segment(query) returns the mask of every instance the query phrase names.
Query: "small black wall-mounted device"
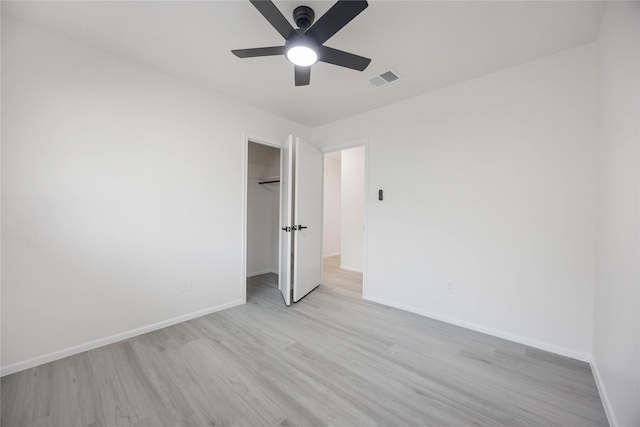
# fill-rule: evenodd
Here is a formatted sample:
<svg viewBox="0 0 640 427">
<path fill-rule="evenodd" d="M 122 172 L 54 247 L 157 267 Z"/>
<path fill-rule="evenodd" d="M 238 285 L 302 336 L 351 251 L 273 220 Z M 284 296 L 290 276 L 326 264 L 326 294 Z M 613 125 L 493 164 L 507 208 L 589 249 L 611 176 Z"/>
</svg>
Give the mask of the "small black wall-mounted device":
<svg viewBox="0 0 640 427">
<path fill-rule="evenodd" d="M 383 199 L 383 191 L 381 188 L 378 192 L 378 200 L 382 201 Z"/>
</svg>

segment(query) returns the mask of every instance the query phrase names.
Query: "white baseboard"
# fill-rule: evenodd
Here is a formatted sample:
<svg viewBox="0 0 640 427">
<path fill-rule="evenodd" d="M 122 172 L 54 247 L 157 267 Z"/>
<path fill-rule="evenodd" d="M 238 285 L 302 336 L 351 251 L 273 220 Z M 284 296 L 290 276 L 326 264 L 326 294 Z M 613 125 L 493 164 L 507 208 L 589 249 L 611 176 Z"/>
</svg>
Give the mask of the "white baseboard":
<svg viewBox="0 0 640 427">
<path fill-rule="evenodd" d="M 440 321 L 501 338 L 514 342 L 557 354 L 585 362 L 590 363 L 591 359 L 591 355 L 586 353 L 579 352 L 539 341 L 493 329 L 441 315 L 436 314 L 413 307 L 400 304 L 375 297 L 371 297 L 367 295 L 364 299 L 417 314 Z"/>
<path fill-rule="evenodd" d="M 243 300 L 237 300 L 184 315 L 153 324 L 103 338 L 37 357 L 0 368 L 0 376 L 4 376 L 47 363 L 70 356 L 137 336 L 206 315 L 243 304 Z"/>
<path fill-rule="evenodd" d="M 363 271 L 363 269 L 361 268 L 353 267 L 341 264 L 340 267 L 340 269 L 348 271 L 350 271 L 362 273 Z"/>
<path fill-rule="evenodd" d="M 263 269 L 265 270 L 260 270 L 256 272 L 247 273 L 247 278 L 261 275 L 271 273 L 278 274 L 278 271 L 274 271 L 273 269 Z"/>
<path fill-rule="evenodd" d="M 341 255 L 341 253 L 339 252 L 335 253 L 329 254 L 323 254 L 323 258 L 325 258 L 337 256 Z"/>
<path fill-rule="evenodd" d="M 618 427 L 619 425 L 616 419 L 605 387 L 596 362 L 595 358 L 592 358 L 591 365 L 592 370 L 597 387 L 599 393 L 602 401 L 606 416 L 611 427 Z"/>
</svg>

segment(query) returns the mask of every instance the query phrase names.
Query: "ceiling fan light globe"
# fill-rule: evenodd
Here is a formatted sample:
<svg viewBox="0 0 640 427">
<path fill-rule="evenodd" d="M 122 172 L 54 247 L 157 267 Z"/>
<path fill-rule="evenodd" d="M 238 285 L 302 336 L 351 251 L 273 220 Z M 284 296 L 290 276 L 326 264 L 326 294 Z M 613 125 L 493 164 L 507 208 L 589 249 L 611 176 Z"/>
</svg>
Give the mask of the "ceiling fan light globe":
<svg viewBox="0 0 640 427">
<path fill-rule="evenodd" d="M 299 46 L 294 46 L 288 49 L 286 53 L 286 58 L 295 65 L 302 66 L 310 66 L 314 64 L 318 61 L 318 56 L 316 52 L 312 49 L 306 46 Z"/>
</svg>

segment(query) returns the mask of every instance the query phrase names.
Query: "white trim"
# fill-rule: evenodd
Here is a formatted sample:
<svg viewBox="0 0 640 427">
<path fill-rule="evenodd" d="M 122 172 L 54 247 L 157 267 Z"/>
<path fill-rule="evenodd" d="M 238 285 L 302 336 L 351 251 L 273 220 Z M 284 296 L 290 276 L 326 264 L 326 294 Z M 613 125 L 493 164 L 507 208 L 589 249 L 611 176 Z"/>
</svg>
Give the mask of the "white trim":
<svg viewBox="0 0 640 427">
<path fill-rule="evenodd" d="M 328 254 L 323 255 L 323 258 L 325 258 L 337 256 L 341 255 L 341 253 L 339 252 L 336 253 Z"/>
<path fill-rule="evenodd" d="M 368 142 L 368 138 L 363 138 L 346 142 L 339 143 L 332 145 L 323 147 L 321 150 L 322 153 L 325 154 L 333 152 L 342 151 L 348 149 L 364 146 L 366 153 Z"/>
<path fill-rule="evenodd" d="M 247 216 L 248 205 L 247 201 L 248 197 L 248 146 L 250 137 L 248 133 L 243 132 L 243 152 L 241 169 L 242 173 L 241 177 L 241 192 L 242 196 L 241 201 L 241 216 L 242 220 L 241 233 L 241 270 L 240 274 L 241 280 L 240 286 L 241 288 L 242 302 L 246 304 L 247 260 L 247 225 L 248 221 Z"/>
<path fill-rule="evenodd" d="M 417 314 L 447 323 L 507 340 L 564 356 L 588 363 L 591 361 L 591 355 L 528 338 L 485 327 L 483 326 L 436 314 L 409 306 L 389 301 L 381 298 L 366 296 L 364 299 Z"/>
<path fill-rule="evenodd" d="M 276 148 L 282 148 L 285 146 L 284 142 L 258 135 L 249 133 L 248 132 L 244 132 L 245 139 L 248 143 L 250 141 L 261 145 L 265 145 L 270 146 Z"/>
<path fill-rule="evenodd" d="M 0 368 L 0 376 L 4 376 L 70 356 L 141 335 L 150 332 L 170 326 L 200 317 L 243 304 L 243 300 L 237 300 L 231 302 L 212 307 L 170 319 L 128 331 L 92 341 L 62 350 L 37 357 Z"/>
<path fill-rule="evenodd" d="M 362 268 L 353 267 L 340 264 L 340 269 L 348 271 L 358 272 L 362 274 L 363 270 Z"/>
<path fill-rule="evenodd" d="M 270 273 L 278 274 L 278 271 L 273 269 L 264 269 L 256 272 L 251 272 L 246 274 L 247 279 L 248 278 Z"/>
<path fill-rule="evenodd" d="M 619 425 L 617 421 L 609 398 L 597 365 L 595 358 L 592 357 L 591 366 L 597 388 L 600 395 L 608 422 L 611 427 L 618 427 Z"/>
<path fill-rule="evenodd" d="M 364 300 L 367 296 L 368 270 L 368 255 L 369 251 L 368 240 L 368 236 L 369 200 L 370 202 L 369 193 L 370 189 L 369 184 L 369 143 L 367 138 L 362 140 L 365 151 L 364 180 L 364 213 L 363 224 L 364 228 L 363 233 L 363 257 L 362 272 L 363 276 L 362 283 L 362 294 Z"/>
<path fill-rule="evenodd" d="M 323 248 L 324 232 L 324 210 L 325 178 L 325 154 L 321 151 L 321 160 L 322 164 L 321 169 L 322 176 L 321 181 L 321 189 L 320 198 L 321 196 L 320 205 L 321 205 L 320 212 L 320 258 L 319 262 L 320 268 L 320 284 L 324 284 L 324 257 L 323 253 L 324 247 Z M 311 141 L 310 145 L 311 144 L 313 146 Z"/>
</svg>

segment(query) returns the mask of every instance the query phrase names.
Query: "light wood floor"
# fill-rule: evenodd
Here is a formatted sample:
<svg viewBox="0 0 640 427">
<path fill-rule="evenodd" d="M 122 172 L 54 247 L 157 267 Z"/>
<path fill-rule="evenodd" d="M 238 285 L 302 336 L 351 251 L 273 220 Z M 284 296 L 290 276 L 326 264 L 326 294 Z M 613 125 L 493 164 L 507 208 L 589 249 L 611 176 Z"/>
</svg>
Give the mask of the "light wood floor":
<svg viewBox="0 0 640 427">
<path fill-rule="evenodd" d="M 600 426 L 608 423 L 588 364 L 361 300 L 361 274 L 339 270 L 338 258 L 325 260 L 325 283 L 296 305 L 286 308 L 277 288 L 275 274 L 249 279 L 247 304 L 77 355 L 1 378 L 1 426 L 226 426 L 454 426 L 477 425 L 506 426 Z"/>
</svg>

